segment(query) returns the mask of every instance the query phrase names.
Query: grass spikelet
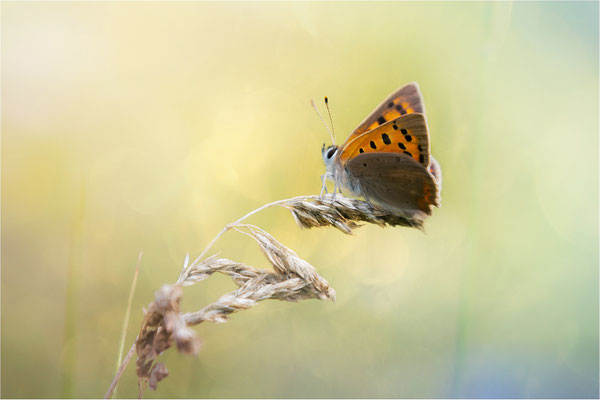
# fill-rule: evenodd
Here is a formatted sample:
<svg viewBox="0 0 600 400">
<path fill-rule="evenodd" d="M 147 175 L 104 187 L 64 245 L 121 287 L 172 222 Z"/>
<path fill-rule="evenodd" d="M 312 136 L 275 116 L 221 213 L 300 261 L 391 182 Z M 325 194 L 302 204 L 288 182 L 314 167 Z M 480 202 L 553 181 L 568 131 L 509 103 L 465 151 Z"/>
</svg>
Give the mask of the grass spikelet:
<svg viewBox="0 0 600 400">
<path fill-rule="evenodd" d="M 321 197 L 310 197 L 290 199 L 284 206 L 290 210 L 298 225 L 305 228 L 332 226 L 347 234 L 351 234 L 354 229 L 360 226 L 360 222 L 375 224 L 382 227 L 389 226 L 402 226 L 423 229 L 423 220 L 416 218 L 410 218 L 393 214 L 379 207 L 358 199 L 348 198 L 338 195 L 328 195 Z"/>
<path fill-rule="evenodd" d="M 261 272 L 255 268 L 247 265 L 213 255 L 202 261 L 198 259 L 182 271 L 177 283 L 183 286 L 189 286 L 204 280 L 211 276 L 212 274 L 217 272 L 228 276 L 239 286 L 243 285 L 249 279 L 257 277 Z"/>
<path fill-rule="evenodd" d="M 264 254 L 270 262 L 278 274 L 282 276 L 296 276 L 311 284 L 318 298 L 323 299 L 335 300 L 335 291 L 329 287 L 328 282 L 318 274 L 315 268 L 307 262 L 299 257 L 295 252 L 278 241 L 272 236 L 262 229 L 252 225 L 241 225 L 239 226 L 247 228 L 251 236 L 256 240 Z"/>
</svg>

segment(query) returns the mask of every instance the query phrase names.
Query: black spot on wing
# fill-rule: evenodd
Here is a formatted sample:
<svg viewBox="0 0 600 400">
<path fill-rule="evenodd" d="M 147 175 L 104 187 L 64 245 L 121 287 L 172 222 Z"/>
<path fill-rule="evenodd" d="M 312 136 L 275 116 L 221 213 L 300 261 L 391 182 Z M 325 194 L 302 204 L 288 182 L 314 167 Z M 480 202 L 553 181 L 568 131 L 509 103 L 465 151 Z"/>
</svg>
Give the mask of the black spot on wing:
<svg viewBox="0 0 600 400">
<path fill-rule="evenodd" d="M 405 137 L 406 141 L 411 142 L 412 140 L 412 136 L 410 135 L 405 135 Z"/>
<path fill-rule="evenodd" d="M 382 139 L 385 144 L 387 145 L 391 144 L 391 141 L 388 135 L 389 134 L 383 133 L 382 135 Z"/>
<path fill-rule="evenodd" d="M 402 150 L 406 150 L 406 146 L 402 143 L 399 142 L 398 145 L 398 147 L 402 149 Z"/>
<path fill-rule="evenodd" d="M 360 148 L 359 151 L 359 153 L 364 153 L 364 152 L 363 148 Z"/>
<path fill-rule="evenodd" d="M 380 116 L 377 120 L 377 121 L 379 124 L 380 125 L 384 124 L 386 121 L 386 119 L 382 116 Z"/>
<path fill-rule="evenodd" d="M 372 149 L 376 149 L 377 147 L 374 141 L 370 141 L 370 146 Z"/>
<path fill-rule="evenodd" d="M 397 105 L 396 105 L 395 109 L 399 112 L 400 112 L 401 115 L 404 115 L 408 112 L 402 107 L 403 106 L 399 104 Z"/>
</svg>

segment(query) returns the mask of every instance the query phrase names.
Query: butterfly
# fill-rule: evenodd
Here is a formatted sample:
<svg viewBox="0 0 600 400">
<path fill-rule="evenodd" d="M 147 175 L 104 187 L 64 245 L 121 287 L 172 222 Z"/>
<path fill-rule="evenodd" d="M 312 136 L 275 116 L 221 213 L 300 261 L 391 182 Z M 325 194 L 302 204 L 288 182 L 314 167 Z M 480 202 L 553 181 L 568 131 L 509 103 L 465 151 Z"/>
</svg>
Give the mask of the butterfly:
<svg viewBox="0 0 600 400">
<path fill-rule="evenodd" d="M 369 115 L 362 121 L 341 146 L 332 145 L 328 147 L 323 146 L 322 154 L 326 167 L 326 172 L 323 178 L 323 188 L 326 192 L 325 179 L 331 179 L 335 185 L 334 191 L 343 188 L 357 196 L 362 196 L 370 205 L 374 203 L 391 213 L 411 218 L 423 219 L 431 214 L 433 206 L 440 207 L 442 178 L 440 164 L 431 156 L 429 134 L 422 97 L 418 84 L 413 82 L 402 87 L 391 94 Z"/>
</svg>

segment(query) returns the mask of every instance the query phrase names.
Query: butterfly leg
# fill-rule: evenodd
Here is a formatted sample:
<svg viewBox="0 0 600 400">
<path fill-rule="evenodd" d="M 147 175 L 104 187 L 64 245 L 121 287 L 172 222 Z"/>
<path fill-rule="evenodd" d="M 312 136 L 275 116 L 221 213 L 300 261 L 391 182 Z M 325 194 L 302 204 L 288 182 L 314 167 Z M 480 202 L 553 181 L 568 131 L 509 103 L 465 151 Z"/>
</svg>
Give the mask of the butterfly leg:
<svg viewBox="0 0 600 400">
<path fill-rule="evenodd" d="M 336 174 L 334 171 L 333 176 L 334 187 L 333 191 L 332 202 L 335 201 L 338 190 L 341 195 L 341 187 L 339 184 L 337 179 L 336 178 Z"/>
<path fill-rule="evenodd" d="M 332 197 L 332 201 L 335 201 L 336 197 L 338 193 L 342 196 L 341 184 L 340 186 L 337 181 L 335 181 L 334 186 L 333 195 Z"/>
<path fill-rule="evenodd" d="M 324 195 L 328 193 L 326 183 L 327 175 L 326 173 L 322 175 L 321 176 L 322 182 L 322 186 L 320 194 L 321 201 L 323 199 Z"/>
</svg>

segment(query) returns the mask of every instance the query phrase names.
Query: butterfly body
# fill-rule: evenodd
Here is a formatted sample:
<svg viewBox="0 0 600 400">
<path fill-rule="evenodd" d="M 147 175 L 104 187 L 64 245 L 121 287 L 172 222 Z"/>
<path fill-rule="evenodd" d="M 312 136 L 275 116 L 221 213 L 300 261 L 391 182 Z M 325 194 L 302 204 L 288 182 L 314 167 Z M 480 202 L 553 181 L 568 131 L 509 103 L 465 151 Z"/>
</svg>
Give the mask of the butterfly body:
<svg viewBox="0 0 600 400">
<path fill-rule="evenodd" d="M 362 196 L 370 203 L 375 203 L 392 213 L 412 218 L 422 219 L 431 214 L 432 206 L 440 207 L 441 175 L 441 168 L 430 152 L 429 133 L 425 117 L 421 94 L 416 83 L 411 83 L 399 89 L 382 102 L 355 130 L 342 146 L 323 147 L 322 153 L 326 168 L 325 177 L 334 181 L 336 188 L 342 188 L 357 196 Z"/>
</svg>

